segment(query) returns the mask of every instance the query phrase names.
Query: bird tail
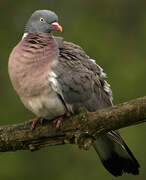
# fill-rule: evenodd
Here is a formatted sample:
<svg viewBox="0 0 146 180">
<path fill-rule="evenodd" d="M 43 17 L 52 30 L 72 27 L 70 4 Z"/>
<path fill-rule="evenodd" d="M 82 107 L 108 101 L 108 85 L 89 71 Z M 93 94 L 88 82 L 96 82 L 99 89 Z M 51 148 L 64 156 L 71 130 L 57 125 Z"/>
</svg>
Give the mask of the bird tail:
<svg viewBox="0 0 146 180">
<path fill-rule="evenodd" d="M 112 175 L 117 176 L 121 176 L 124 172 L 126 173 L 130 173 L 136 175 L 140 174 L 139 173 L 139 164 L 130 150 L 122 138 L 117 131 L 112 131 L 108 133 L 107 134 L 100 137 L 94 142 L 93 146 L 98 154 L 101 160 L 101 161 L 104 166 Z"/>
</svg>

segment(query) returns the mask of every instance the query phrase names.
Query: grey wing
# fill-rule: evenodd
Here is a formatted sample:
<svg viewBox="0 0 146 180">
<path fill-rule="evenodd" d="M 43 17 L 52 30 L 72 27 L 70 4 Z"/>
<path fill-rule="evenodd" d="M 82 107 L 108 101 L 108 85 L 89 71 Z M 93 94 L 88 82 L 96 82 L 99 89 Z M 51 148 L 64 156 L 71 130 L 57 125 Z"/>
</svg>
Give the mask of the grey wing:
<svg viewBox="0 0 146 180">
<path fill-rule="evenodd" d="M 68 110 L 72 112 L 78 112 L 79 108 L 82 107 L 86 108 L 89 111 L 93 111 L 110 106 L 112 106 L 112 92 L 108 84 L 104 79 L 105 75 L 102 70 L 94 61 L 90 59 L 80 47 L 71 43 L 64 42 L 63 46 L 60 49 L 60 53 L 59 62 L 57 66 L 54 70 L 58 86 L 56 90 L 62 101 Z M 105 168 L 111 173 L 115 176 L 120 176 L 124 172 L 135 174 L 139 174 L 139 164 L 130 150 L 122 138 L 117 131 L 111 131 L 106 134 L 101 136 L 96 140 L 94 141 L 93 145 L 101 160 Z"/>
<path fill-rule="evenodd" d="M 57 65 L 53 70 L 54 72 L 57 76 L 56 77 L 58 85 L 57 92 L 59 94 L 68 110 L 69 111 L 74 112 L 78 112 L 78 110 L 82 107 L 86 108 L 89 111 L 95 111 L 98 109 L 104 108 L 112 105 L 112 94 L 109 86 L 105 80 L 104 79 L 105 74 L 103 72 L 101 68 L 96 64 L 95 64 L 94 60 L 91 60 L 80 47 L 72 43 L 64 42 L 62 47 L 60 49 L 59 63 Z"/>
</svg>

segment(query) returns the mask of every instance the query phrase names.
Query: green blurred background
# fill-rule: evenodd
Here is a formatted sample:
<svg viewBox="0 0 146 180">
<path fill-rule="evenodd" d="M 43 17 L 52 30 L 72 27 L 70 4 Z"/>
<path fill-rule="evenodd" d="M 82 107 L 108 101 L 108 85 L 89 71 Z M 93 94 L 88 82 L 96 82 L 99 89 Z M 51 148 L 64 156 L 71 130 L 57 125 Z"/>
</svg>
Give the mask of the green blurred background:
<svg viewBox="0 0 146 180">
<path fill-rule="evenodd" d="M 114 96 L 114 102 L 115 104 L 146 95 L 146 34 L 146 8 L 144 0 L 92 0 L 88 1 L 84 0 L 10 0 L 1 0 L 0 5 L 0 15 L 1 19 L 0 26 L 0 76 L 0 125 L 10 124 L 23 122 L 34 117 L 31 113 L 24 108 L 12 87 L 9 80 L 7 69 L 8 57 L 12 49 L 21 38 L 23 34 L 23 29 L 26 22 L 33 11 L 37 9 L 49 9 L 53 10 L 59 15 L 60 23 L 65 30 L 61 33 L 56 34 L 63 36 L 66 41 L 71 41 L 83 47 L 89 56 L 97 60 L 97 63 L 103 67 L 108 76 L 108 82 L 111 84 Z M 99 179 L 110 180 L 116 179 L 105 170 L 101 164 L 99 159 L 93 149 L 87 152 L 80 150 L 75 146 L 67 145 L 69 146 L 63 146 L 49 147 L 33 153 L 25 151 L 2 153 L 0 155 L 0 180 L 29 180 L 33 179 L 38 180 L 45 180 L 50 179 L 61 180 L 88 180 L 90 179 L 95 180 Z M 125 175 L 117 179 L 122 180 L 146 180 L 146 124 L 139 125 L 122 129 L 121 133 L 124 138 L 141 164 L 140 176 Z"/>
</svg>

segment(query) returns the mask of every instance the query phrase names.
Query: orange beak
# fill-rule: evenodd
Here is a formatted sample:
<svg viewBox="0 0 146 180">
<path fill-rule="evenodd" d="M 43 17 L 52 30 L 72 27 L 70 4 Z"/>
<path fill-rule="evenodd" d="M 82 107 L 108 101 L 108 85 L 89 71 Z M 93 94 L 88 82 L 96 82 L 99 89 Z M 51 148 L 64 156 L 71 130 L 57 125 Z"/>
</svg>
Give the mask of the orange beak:
<svg viewBox="0 0 146 180">
<path fill-rule="evenodd" d="M 53 22 L 52 25 L 56 31 L 57 30 L 58 30 L 62 32 L 63 29 L 61 25 L 60 26 L 58 22 Z"/>
</svg>

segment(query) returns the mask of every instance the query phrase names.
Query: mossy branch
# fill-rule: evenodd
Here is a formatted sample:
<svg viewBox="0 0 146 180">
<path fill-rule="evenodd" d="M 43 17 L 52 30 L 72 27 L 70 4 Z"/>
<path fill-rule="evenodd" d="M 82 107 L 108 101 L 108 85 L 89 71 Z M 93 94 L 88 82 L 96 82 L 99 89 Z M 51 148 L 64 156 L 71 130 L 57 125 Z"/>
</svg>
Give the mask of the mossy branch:
<svg viewBox="0 0 146 180">
<path fill-rule="evenodd" d="M 81 147 L 87 150 L 92 143 L 92 138 L 97 137 L 109 131 L 114 130 L 133 125 L 146 121 L 146 97 L 142 97 L 125 103 L 120 104 L 116 106 L 94 112 L 86 112 L 82 109 L 79 115 L 73 115 L 70 117 L 64 118 L 61 127 L 57 130 L 53 121 L 46 121 L 43 125 L 39 124 L 32 130 L 29 123 L 20 124 L 4 126 L 0 126 L 0 150 L 1 152 L 21 150 L 29 150 L 33 151 L 44 147 L 65 144 L 72 144 L 77 143 Z"/>
</svg>

